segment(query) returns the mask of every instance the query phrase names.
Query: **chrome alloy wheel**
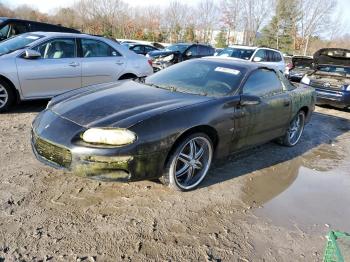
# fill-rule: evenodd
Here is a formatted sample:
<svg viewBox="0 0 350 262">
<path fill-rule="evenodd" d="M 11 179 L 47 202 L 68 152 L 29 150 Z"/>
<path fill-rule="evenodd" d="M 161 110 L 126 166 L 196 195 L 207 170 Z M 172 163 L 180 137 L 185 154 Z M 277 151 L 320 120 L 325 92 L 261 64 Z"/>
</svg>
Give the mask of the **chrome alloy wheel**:
<svg viewBox="0 0 350 262">
<path fill-rule="evenodd" d="M 1 84 L 0 86 L 0 108 L 4 107 L 7 103 L 9 98 L 9 95 L 6 89 Z"/>
<path fill-rule="evenodd" d="M 293 146 L 297 144 L 300 139 L 301 136 L 304 128 L 305 116 L 306 115 L 302 112 L 299 112 L 297 116 L 293 119 L 288 130 L 289 140 L 290 144 Z"/>
<path fill-rule="evenodd" d="M 175 180 L 176 184 L 183 190 L 189 190 L 197 186 L 204 178 L 208 171 L 211 164 L 213 152 L 212 144 L 210 142 L 207 138 L 199 136 L 200 137 L 195 137 L 188 141 L 181 149 L 178 154 L 175 158 L 171 166 L 170 172 L 175 172 L 172 176 Z"/>
</svg>

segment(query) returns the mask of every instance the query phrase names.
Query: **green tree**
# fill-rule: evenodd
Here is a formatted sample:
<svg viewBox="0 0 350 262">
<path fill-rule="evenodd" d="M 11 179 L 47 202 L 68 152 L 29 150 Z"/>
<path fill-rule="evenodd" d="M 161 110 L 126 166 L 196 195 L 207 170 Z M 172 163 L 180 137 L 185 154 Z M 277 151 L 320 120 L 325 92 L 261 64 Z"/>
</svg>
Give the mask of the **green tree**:
<svg viewBox="0 0 350 262">
<path fill-rule="evenodd" d="M 227 41 L 226 33 L 224 29 L 223 30 L 222 28 L 218 34 L 215 39 L 216 43 L 215 47 L 216 46 L 218 48 L 223 48 L 227 47 L 227 43 L 226 39 Z"/>
<path fill-rule="evenodd" d="M 298 15 L 297 1 L 283 0 L 278 0 L 276 5 L 275 14 L 272 18 L 269 24 L 263 28 L 261 37 L 258 41 L 258 44 L 274 48 L 279 49 L 285 52 L 291 52 L 294 50 L 296 35 Z"/>
<path fill-rule="evenodd" d="M 193 25 L 189 25 L 191 26 L 186 27 L 185 32 L 185 41 L 190 42 L 194 42 L 196 37 L 195 32 L 194 26 Z"/>
</svg>

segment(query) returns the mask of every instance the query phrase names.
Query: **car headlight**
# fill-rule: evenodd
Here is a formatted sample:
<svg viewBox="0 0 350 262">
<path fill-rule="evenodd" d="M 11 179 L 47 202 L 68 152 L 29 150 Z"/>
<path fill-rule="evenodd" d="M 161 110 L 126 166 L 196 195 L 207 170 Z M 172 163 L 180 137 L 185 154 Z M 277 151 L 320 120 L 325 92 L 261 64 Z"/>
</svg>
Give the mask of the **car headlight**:
<svg viewBox="0 0 350 262">
<path fill-rule="evenodd" d="M 167 62 L 171 61 L 174 57 L 174 54 L 172 54 L 167 56 L 161 59 L 164 61 Z"/>
<path fill-rule="evenodd" d="M 126 129 L 98 128 L 91 128 L 84 132 L 82 136 L 83 141 L 87 142 L 88 143 L 100 144 L 113 145 L 119 146 L 126 145 L 133 143 L 136 139 L 136 134 L 131 131 Z"/>
<path fill-rule="evenodd" d="M 301 79 L 301 83 L 308 85 L 310 84 L 310 79 L 307 75 L 303 75 L 305 76 Z"/>
<path fill-rule="evenodd" d="M 346 91 L 350 91 L 350 85 L 343 85 L 342 88 L 342 90 Z"/>
</svg>

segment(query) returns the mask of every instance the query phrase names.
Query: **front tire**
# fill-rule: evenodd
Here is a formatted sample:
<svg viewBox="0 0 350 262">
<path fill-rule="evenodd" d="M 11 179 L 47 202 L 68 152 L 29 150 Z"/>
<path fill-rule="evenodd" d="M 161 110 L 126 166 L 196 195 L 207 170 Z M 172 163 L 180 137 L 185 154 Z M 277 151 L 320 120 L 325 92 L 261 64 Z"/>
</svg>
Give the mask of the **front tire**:
<svg viewBox="0 0 350 262">
<path fill-rule="evenodd" d="M 6 82 L 0 80 L 0 113 L 3 112 L 7 111 L 12 104 L 14 103 L 15 97 L 13 90 Z"/>
<path fill-rule="evenodd" d="M 292 147 L 296 145 L 299 141 L 303 132 L 305 124 L 305 120 L 306 116 L 304 111 L 299 111 L 297 114 L 290 123 L 285 135 L 279 139 L 279 143 L 285 146 Z"/>
<path fill-rule="evenodd" d="M 210 138 L 205 133 L 195 133 L 182 140 L 173 151 L 170 156 L 165 168 L 164 173 L 160 180 L 164 184 L 178 191 L 188 191 L 197 187 L 203 180 L 208 172 L 209 168 L 210 168 L 213 156 L 213 144 Z"/>
</svg>

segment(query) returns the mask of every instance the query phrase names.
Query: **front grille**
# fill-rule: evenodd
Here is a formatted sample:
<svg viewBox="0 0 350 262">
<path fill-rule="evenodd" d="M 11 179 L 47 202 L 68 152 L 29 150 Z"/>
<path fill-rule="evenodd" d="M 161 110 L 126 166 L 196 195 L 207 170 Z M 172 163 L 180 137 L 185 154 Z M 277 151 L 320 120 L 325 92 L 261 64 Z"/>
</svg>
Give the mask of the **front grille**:
<svg viewBox="0 0 350 262">
<path fill-rule="evenodd" d="M 34 135 L 33 134 L 34 146 L 38 154 L 45 159 L 58 165 L 67 168 L 70 166 L 72 160 L 72 156 L 70 151 L 69 150 L 53 144 L 44 140 Z"/>
<path fill-rule="evenodd" d="M 338 85 L 335 85 L 328 82 L 318 81 L 312 80 L 310 84 L 312 87 L 317 88 L 326 89 L 339 90 L 342 88 Z"/>
</svg>

